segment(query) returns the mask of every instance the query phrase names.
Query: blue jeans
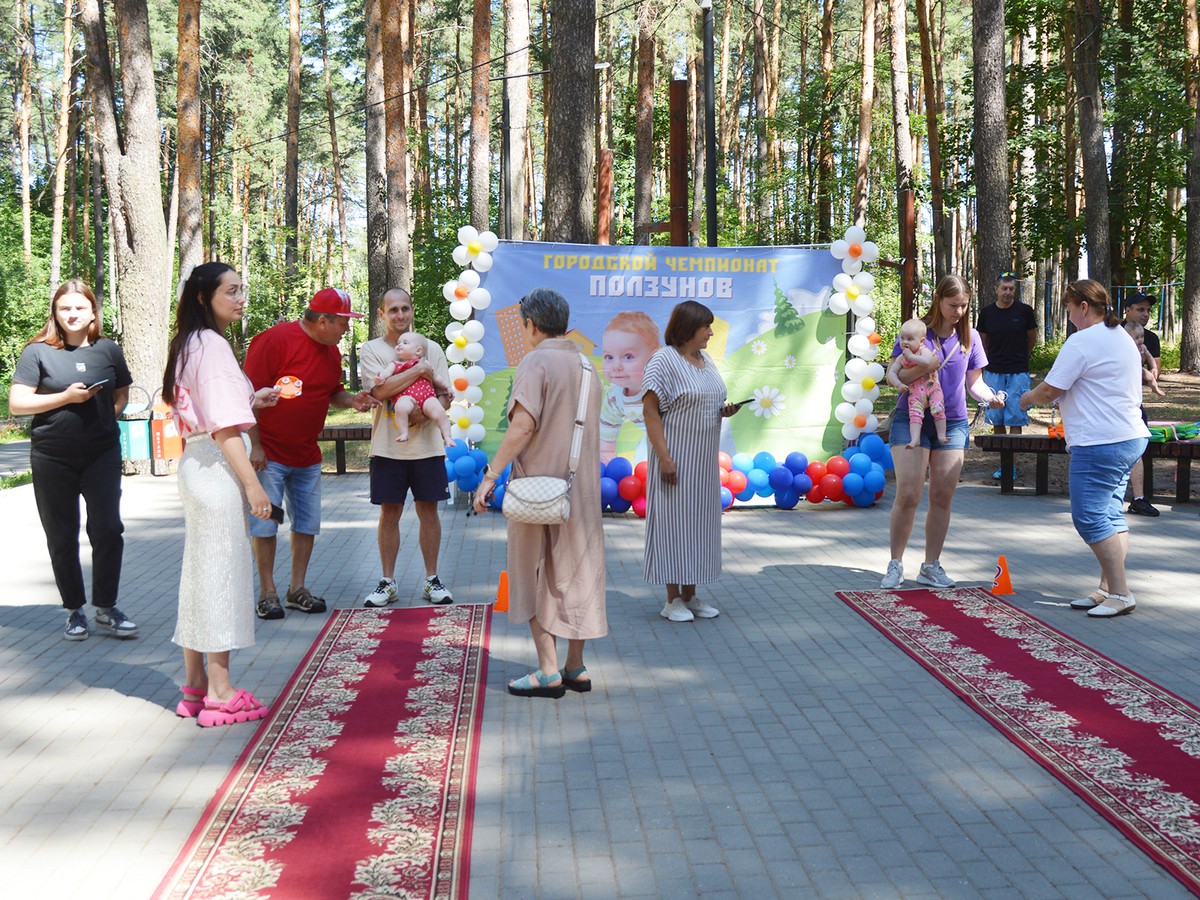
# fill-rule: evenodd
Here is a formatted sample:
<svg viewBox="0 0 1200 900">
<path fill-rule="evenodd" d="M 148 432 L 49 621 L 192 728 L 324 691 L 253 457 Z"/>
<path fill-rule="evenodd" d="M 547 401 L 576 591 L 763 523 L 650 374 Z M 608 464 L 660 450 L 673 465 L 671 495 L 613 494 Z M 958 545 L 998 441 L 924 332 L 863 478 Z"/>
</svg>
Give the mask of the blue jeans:
<svg viewBox="0 0 1200 900">
<path fill-rule="evenodd" d="M 1074 447 L 1070 449 L 1069 483 L 1072 520 L 1077 531 L 1086 543 L 1091 545 L 1128 530 L 1124 515 L 1124 497 L 1130 473 L 1134 465 L 1138 464 L 1148 444 L 1148 438 L 1136 438 L 1116 443 Z"/>
<path fill-rule="evenodd" d="M 1007 395 L 1006 405 L 1001 409 L 987 408 L 985 415 L 986 424 L 1003 426 L 1023 427 L 1029 424 L 1029 414 L 1020 408 L 1019 401 L 1022 395 L 1030 389 L 1030 377 L 1028 373 L 993 373 L 984 368 L 982 375 L 985 384 L 994 391 L 1004 391 Z"/>
<path fill-rule="evenodd" d="M 291 467 L 268 459 L 266 470 L 256 472 L 259 482 L 273 504 L 285 506 L 294 533 L 317 535 L 320 531 L 321 485 L 321 463 L 306 467 Z M 249 527 L 251 536 L 257 538 L 270 538 L 276 535 L 278 527 L 274 520 L 251 517 Z"/>
<path fill-rule="evenodd" d="M 920 436 L 920 447 L 934 451 L 947 450 L 967 450 L 970 439 L 970 425 L 967 419 L 946 420 L 947 442 L 938 442 L 935 421 L 932 416 L 927 414 L 922 424 Z M 895 447 L 907 445 L 911 438 L 911 426 L 907 416 L 896 415 L 893 420 L 889 434 L 889 445 Z"/>
</svg>

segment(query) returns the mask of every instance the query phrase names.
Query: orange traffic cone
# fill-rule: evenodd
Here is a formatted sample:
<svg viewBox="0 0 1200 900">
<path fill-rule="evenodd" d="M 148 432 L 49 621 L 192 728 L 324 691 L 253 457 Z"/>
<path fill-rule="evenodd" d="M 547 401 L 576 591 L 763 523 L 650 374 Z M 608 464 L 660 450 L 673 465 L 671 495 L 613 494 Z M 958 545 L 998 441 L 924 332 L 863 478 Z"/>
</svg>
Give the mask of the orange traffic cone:
<svg viewBox="0 0 1200 900">
<path fill-rule="evenodd" d="M 504 612 L 509 610 L 509 583 L 507 570 L 501 572 L 494 607 L 495 612 Z"/>
<path fill-rule="evenodd" d="M 1015 594 L 1012 584 L 1005 555 L 999 555 L 996 570 L 996 572 L 991 590 L 992 594 L 998 596 L 1011 595 Z"/>
</svg>

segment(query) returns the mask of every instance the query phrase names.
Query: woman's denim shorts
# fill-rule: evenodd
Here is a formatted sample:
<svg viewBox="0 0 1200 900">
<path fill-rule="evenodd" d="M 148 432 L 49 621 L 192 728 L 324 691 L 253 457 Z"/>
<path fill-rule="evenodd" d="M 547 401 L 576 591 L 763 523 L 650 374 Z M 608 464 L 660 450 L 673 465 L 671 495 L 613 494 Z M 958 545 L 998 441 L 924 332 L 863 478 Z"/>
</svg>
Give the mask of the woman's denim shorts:
<svg viewBox="0 0 1200 900">
<path fill-rule="evenodd" d="M 1070 449 L 1069 478 L 1071 513 L 1075 528 L 1085 542 L 1091 545 L 1128 530 L 1124 514 L 1124 496 L 1132 467 L 1138 464 L 1148 444 L 1148 438 L 1137 438 L 1115 443 L 1074 447 Z"/>
<path fill-rule="evenodd" d="M 932 416 L 926 415 L 921 428 L 920 447 L 934 451 L 945 450 L 967 450 L 970 439 L 970 427 L 967 419 L 947 420 L 946 425 L 947 442 L 938 442 L 935 421 Z M 902 416 L 898 414 L 893 419 L 889 435 L 889 444 L 894 447 L 907 445 L 911 438 L 910 423 L 906 415 Z"/>
</svg>

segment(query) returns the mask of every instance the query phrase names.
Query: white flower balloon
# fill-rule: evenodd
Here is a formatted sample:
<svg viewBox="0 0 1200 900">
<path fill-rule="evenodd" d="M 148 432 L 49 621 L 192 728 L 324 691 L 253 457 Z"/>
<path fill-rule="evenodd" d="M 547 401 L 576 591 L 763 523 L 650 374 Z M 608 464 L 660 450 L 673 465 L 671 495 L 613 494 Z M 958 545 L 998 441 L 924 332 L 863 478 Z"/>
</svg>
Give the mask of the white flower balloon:
<svg viewBox="0 0 1200 900">
<path fill-rule="evenodd" d="M 488 272 L 492 267 L 493 263 L 493 259 L 490 253 L 485 252 L 481 252 L 475 257 L 473 265 L 475 269 L 480 272 Z"/>
<path fill-rule="evenodd" d="M 480 385 L 484 379 L 486 373 L 482 367 L 477 365 L 472 365 L 465 370 L 465 376 L 471 385 Z"/>
<path fill-rule="evenodd" d="M 495 251 L 499 243 L 498 236 L 493 232 L 489 230 L 485 230 L 479 234 L 478 239 L 483 251 L 490 254 Z"/>
<path fill-rule="evenodd" d="M 492 298 L 490 292 L 486 289 L 481 287 L 470 291 L 468 296 L 468 300 L 473 308 L 478 311 L 485 309 L 489 306 Z"/>
<path fill-rule="evenodd" d="M 480 321 L 473 319 L 466 322 L 461 326 L 461 330 L 469 342 L 478 342 L 482 340 L 485 332 L 485 327 Z"/>
</svg>

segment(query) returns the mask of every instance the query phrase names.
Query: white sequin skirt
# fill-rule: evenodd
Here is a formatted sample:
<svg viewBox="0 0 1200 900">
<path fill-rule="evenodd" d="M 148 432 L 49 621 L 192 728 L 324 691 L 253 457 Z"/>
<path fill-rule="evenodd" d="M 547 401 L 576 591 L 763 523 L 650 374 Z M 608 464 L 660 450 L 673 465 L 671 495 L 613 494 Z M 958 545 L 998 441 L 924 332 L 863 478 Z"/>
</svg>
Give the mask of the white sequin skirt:
<svg viewBox="0 0 1200 900">
<path fill-rule="evenodd" d="M 240 482 L 216 443 L 207 434 L 188 437 L 178 471 L 178 487 L 184 512 L 185 538 L 178 607 L 178 622 L 172 641 L 187 649 L 203 652 L 220 652 L 253 646 L 255 621 L 252 579 L 252 558 L 248 527 L 248 505 Z"/>
</svg>

